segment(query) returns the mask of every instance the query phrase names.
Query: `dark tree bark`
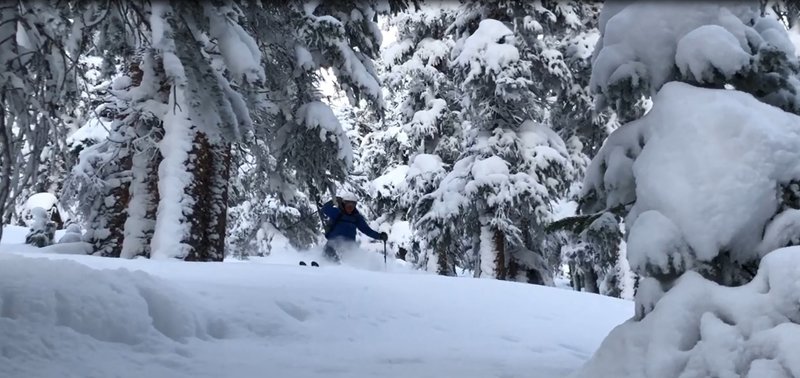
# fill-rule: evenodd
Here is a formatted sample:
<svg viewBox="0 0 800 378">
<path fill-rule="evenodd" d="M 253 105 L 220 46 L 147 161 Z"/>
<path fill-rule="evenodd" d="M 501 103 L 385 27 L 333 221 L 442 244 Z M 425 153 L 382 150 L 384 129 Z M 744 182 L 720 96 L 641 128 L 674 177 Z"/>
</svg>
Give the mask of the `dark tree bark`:
<svg viewBox="0 0 800 378">
<path fill-rule="evenodd" d="M 228 183 L 230 174 L 231 156 L 231 145 L 224 142 L 212 144 L 204 133 L 198 132 L 195 137 L 193 150 L 190 154 L 191 172 L 194 177 L 194 181 L 189 189 L 190 194 L 195 201 L 191 218 L 191 231 L 186 242 L 191 248 L 191 252 L 185 257 L 185 261 L 223 261 L 224 257 L 228 194 Z"/>
<path fill-rule="evenodd" d="M 130 119 L 125 109 L 115 109 L 114 118 L 119 121 L 116 125 L 125 143 L 119 143 L 119 159 L 112 165 L 116 170 L 108 173 L 107 182 L 117 182 L 105 196 L 101 196 L 95 200 L 95 213 L 94 227 L 104 228 L 109 231 L 104 234 L 96 234 L 88 241 L 93 245 L 93 249 L 100 252 L 103 257 L 120 257 L 122 250 L 125 233 L 125 224 L 128 217 L 128 205 L 131 197 L 130 188 L 133 161 L 130 141 L 134 135 L 126 135 L 129 125 L 123 122 L 126 118 Z M 140 86 L 143 76 L 139 60 L 129 63 L 125 71 L 131 79 L 131 88 Z"/>
<path fill-rule="evenodd" d="M 599 294 L 599 288 L 597 283 L 598 277 L 597 273 L 592 269 L 585 269 L 583 277 L 583 282 L 585 286 L 585 291 L 587 292 Z"/>
<path fill-rule="evenodd" d="M 142 237 L 141 251 L 136 254 L 150 259 L 152 250 L 151 244 L 155 229 L 155 225 L 159 200 L 160 199 L 158 185 L 158 168 L 163 159 L 159 148 L 154 146 L 147 152 L 149 157 L 144 174 L 145 192 L 138 194 L 146 197 L 144 204 L 146 208 L 145 219 L 148 224 Z M 148 128 L 151 135 L 156 141 L 160 141 L 163 137 L 164 133 L 162 121 L 153 119 L 149 121 L 153 124 Z"/>
<path fill-rule="evenodd" d="M 188 189 L 188 193 L 195 202 L 188 220 L 191 224 L 189 235 L 184 242 L 190 246 L 191 250 L 185 258 L 186 261 L 210 261 L 210 247 L 207 232 L 212 213 L 209 209 L 211 202 L 211 184 L 213 177 L 213 154 L 208 139 L 203 133 L 197 132 L 193 142 L 193 149 L 190 153 L 187 165 L 189 171 L 193 177 L 193 181 Z"/>
<path fill-rule="evenodd" d="M 505 235 L 501 230 L 495 229 L 493 238 L 494 242 L 495 252 L 496 253 L 495 260 L 496 278 L 500 280 L 504 280 L 507 278 L 507 274 L 505 250 Z"/>
<path fill-rule="evenodd" d="M 2 240 L 3 230 L 5 222 L 2 222 L 5 209 L 10 192 L 11 182 L 11 165 L 13 160 L 11 153 L 11 128 L 6 126 L 6 115 L 1 106 L 0 109 L 0 174 L 3 174 L 0 178 L 0 241 Z M 5 105 L 5 94 L 0 92 L 0 106 Z"/>
<path fill-rule="evenodd" d="M 100 196 L 95 200 L 96 212 L 101 227 L 106 228 L 108 232 L 97 237 L 93 238 L 89 241 L 92 244 L 95 251 L 100 251 L 102 256 L 109 257 L 120 257 L 124 238 L 124 226 L 128 216 L 127 207 L 129 199 L 130 170 L 131 166 L 131 155 L 126 151 L 118 163 L 116 172 L 111 173 L 112 181 L 118 181 L 119 184 L 110 189 L 106 196 Z M 104 223 L 102 219 L 106 220 Z"/>
<path fill-rule="evenodd" d="M 223 261 L 224 257 L 229 193 L 229 185 L 232 156 L 232 146 L 228 143 L 221 143 L 214 147 L 214 170 L 212 200 L 212 210 L 213 212 L 209 229 L 213 249 L 210 254 L 212 261 Z"/>
<path fill-rule="evenodd" d="M 450 272 L 446 250 L 446 248 L 439 247 L 437 253 L 437 274 L 446 276 L 450 275 Z"/>
</svg>

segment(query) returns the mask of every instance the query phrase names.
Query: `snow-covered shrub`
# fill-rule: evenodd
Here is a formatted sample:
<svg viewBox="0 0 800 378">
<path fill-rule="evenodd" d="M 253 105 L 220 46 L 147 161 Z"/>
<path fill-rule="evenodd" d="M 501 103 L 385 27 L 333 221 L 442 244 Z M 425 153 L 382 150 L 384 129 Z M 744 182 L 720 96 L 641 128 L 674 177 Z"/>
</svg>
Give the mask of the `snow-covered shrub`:
<svg viewBox="0 0 800 378">
<path fill-rule="evenodd" d="M 49 219 L 49 214 L 44 208 L 38 207 L 31 208 L 31 218 L 30 231 L 26 236 L 25 243 L 40 247 L 51 246 L 54 242 L 56 226 L 54 222 Z"/>
<path fill-rule="evenodd" d="M 73 243 L 82 241 L 82 231 L 80 225 L 76 224 L 77 223 L 73 223 L 66 227 L 66 231 L 63 236 L 59 239 L 58 243 Z"/>
<path fill-rule="evenodd" d="M 21 220 L 25 222 L 25 225 L 30 227 L 34 221 L 33 209 L 38 208 L 44 209 L 47 212 L 46 217 L 55 223 L 57 228 L 62 226 L 62 224 L 68 220 L 67 214 L 61 206 L 56 195 L 46 192 L 40 192 L 32 195 L 27 199 L 21 209 L 20 214 Z"/>
<path fill-rule="evenodd" d="M 691 271 L 680 277 L 673 288 L 663 295 L 647 317 L 639 321 L 631 320 L 615 328 L 603 342 L 598 351 L 582 369 L 573 374 L 571 378 L 606 378 L 629 377 L 656 378 L 679 377 L 734 377 L 761 378 L 800 377 L 800 361 L 797 357 L 800 344 L 800 247 L 791 247 L 772 252 L 762 260 L 756 277 L 748 284 L 737 287 L 720 286 Z"/>
</svg>

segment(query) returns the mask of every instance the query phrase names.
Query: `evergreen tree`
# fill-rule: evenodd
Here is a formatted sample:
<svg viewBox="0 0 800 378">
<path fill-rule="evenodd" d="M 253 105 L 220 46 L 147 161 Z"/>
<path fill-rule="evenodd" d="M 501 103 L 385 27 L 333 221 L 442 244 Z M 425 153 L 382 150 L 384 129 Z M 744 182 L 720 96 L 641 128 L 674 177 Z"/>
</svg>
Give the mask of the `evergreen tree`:
<svg viewBox="0 0 800 378">
<path fill-rule="evenodd" d="M 466 2 L 461 6 L 451 29 L 462 42 L 477 29 L 482 19 L 493 18 L 504 22 L 515 38 L 520 58 L 524 63 L 523 71 L 536 78 L 526 83 L 526 103 L 521 107 L 527 117 L 550 128 L 558 134 L 559 153 L 568 158 L 558 164 L 560 169 L 554 169 L 557 183 L 549 185 L 549 195 L 538 217 L 520 218 L 520 258 L 512 260 L 508 266 L 512 274 L 520 279 L 535 282 L 549 281 L 551 274 L 559 268 L 561 249 L 566 236 L 545 233 L 542 226 L 552 218 L 551 210 L 546 210 L 558 199 L 566 196 L 568 200 L 575 197 L 580 188 L 578 182 L 590 160 L 586 154 L 596 150 L 607 132 L 608 116 L 595 117 L 580 106 L 590 104 L 592 99 L 588 91 L 588 77 L 589 59 L 596 27 L 596 16 L 599 6 L 595 3 L 569 2 L 541 2 L 493 1 L 489 2 Z M 471 242 L 464 238 L 465 243 L 480 246 L 480 237 Z M 610 253 L 611 263 L 616 261 L 618 253 Z M 462 125 L 466 128 L 472 127 L 473 121 Z M 478 260 L 479 253 L 472 260 Z"/>
<path fill-rule="evenodd" d="M 458 154 L 459 134 L 457 127 L 460 106 L 458 102 L 452 69 L 449 64 L 449 56 L 455 41 L 446 32 L 454 16 L 454 8 L 445 4 L 426 4 L 422 9 L 405 11 L 390 18 L 386 27 L 396 29 L 397 39 L 384 50 L 379 71 L 388 93 L 388 111 L 384 126 L 367 135 L 362 159 L 371 180 L 371 206 L 374 213 L 380 215 L 377 221 L 391 236 L 390 244 L 402 254 L 410 252 L 420 266 L 425 267 L 437 258 L 430 254 L 435 249 L 428 248 L 430 233 L 416 228 L 416 224 L 425 213 L 421 198 L 432 191 L 443 177 L 441 173 L 445 165 L 453 164 Z M 453 274 L 455 266 L 442 255 L 438 265 L 430 265 L 431 270 L 444 274 Z"/>
<path fill-rule="evenodd" d="M 93 250 L 102 256 L 117 257 L 121 256 L 125 234 L 124 224 L 128 216 L 126 204 L 131 200 L 129 192 L 131 179 L 132 157 L 133 153 L 131 145 L 135 135 L 134 123 L 137 117 L 128 112 L 129 104 L 118 95 L 119 100 L 115 101 L 110 97 L 107 107 L 113 118 L 111 129 L 107 140 L 84 149 L 80 156 L 80 164 L 74 168 L 69 189 L 79 196 L 79 200 L 83 207 L 87 229 L 85 240 L 93 245 Z M 112 90 L 120 92 L 129 92 L 131 88 L 141 85 L 142 73 L 137 63 L 132 63 L 129 69 L 112 84 Z"/>
<path fill-rule="evenodd" d="M 25 242 L 26 244 L 30 244 L 40 248 L 54 244 L 55 230 L 56 226 L 49 218 L 47 211 L 40 207 L 36 207 L 31 209 L 32 217 L 32 222 L 29 233 L 26 235 Z"/>
<path fill-rule="evenodd" d="M 118 117 L 112 128 L 124 138 L 118 147 L 100 147 L 83 155 L 87 161 L 98 158 L 90 155 L 105 148 L 116 151 L 102 167 L 118 167 L 112 174 L 120 176 L 116 196 L 97 201 L 89 211 L 95 227 L 87 234 L 90 239 L 97 237 L 96 248 L 106 244 L 107 230 L 119 235 L 102 253 L 113 256 L 179 257 L 187 260 L 222 261 L 226 226 L 231 145 L 252 127 L 248 104 L 258 103 L 259 95 L 252 89 L 264 80 L 261 58 L 253 40 L 240 25 L 241 13 L 236 5 L 188 4 L 180 2 L 142 3 L 113 3 L 104 20 L 99 23 L 96 49 L 107 53 L 106 71 L 113 72 L 119 61 L 142 61 L 143 65 L 129 70 L 120 80 L 121 88 L 111 93 Z"/>
<path fill-rule="evenodd" d="M 424 154 L 418 154 L 407 171 L 406 180 L 400 190 L 403 194 L 400 198 L 401 203 L 411 209 L 410 214 L 414 220 L 413 239 L 411 246 L 411 252 L 417 256 L 417 265 L 441 275 L 455 275 L 457 265 L 464 267 L 470 266 L 470 262 L 462 251 L 465 250 L 465 240 L 463 231 L 459 229 L 459 223 L 451 222 L 449 217 L 442 217 L 432 211 L 438 197 L 434 195 L 448 174 L 448 168 L 438 155 Z"/>
<path fill-rule="evenodd" d="M 154 3 L 110 1 L 102 6 L 67 2 L 51 5 L 37 3 L 29 8 L 20 2 L 10 2 L 3 9 L 3 35 L 27 38 L 4 38 L 3 67 L 32 75 L 9 83 L 26 85 L 26 92 L 44 97 L 11 103 L 9 95 L 2 98 L 11 115 L 3 119 L 4 124 L 32 124 L 28 114 L 39 114 L 39 127 L 10 128 L 24 137 L 5 135 L 2 190 L 4 222 L 14 213 L 9 206 L 31 182 L 35 182 L 36 165 L 16 176 L 11 173 L 22 159 L 20 145 L 35 141 L 27 152 L 41 157 L 48 136 L 62 144 L 67 129 L 46 127 L 54 122 L 51 109 L 30 109 L 26 103 L 48 106 L 76 91 L 65 57 L 83 57 L 88 48 L 103 58 L 102 80 L 122 75 L 105 108 L 115 108 L 113 131 L 120 146 L 103 143 L 86 154 L 66 191 L 97 199 L 85 211 L 96 229 L 88 234 L 105 255 L 175 257 L 191 260 L 221 260 L 225 242 L 230 167 L 234 159 L 233 143 L 248 142 L 245 148 L 258 157 L 256 177 L 268 178 L 265 192 L 298 211 L 280 211 L 281 216 L 306 213 L 308 199 L 319 201 L 320 192 L 345 178 L 353 162 L 350 142 L 329 107 L 321 101 L 316 90 L 318 70 L 328 68 L 336 75 L 338 87 L 352 100 L 365 99 L 382 114 L 383 102 L 372 61 L 377 55 L 381 37 L 375 23 L 377 14 L 404 9 L 406 1 L 317 3 L 294 1 L 284 7 L 248 2 L 190 4 L 173 0 Z M 146 62 L 155 71 L 142 73 L 145 83 L 134 83 L 131 62 Z M 319 231 L 314 227 L 301 227 L 294 240 L 304 246 Z M 93 167 L 108 171 L 101 174 L 115 177 L 109 185 L 85 176 Z M 43 186 L 60 180 L 39 180 Z M 120 235 L 106 235 L 103 231 L 112 229 Z M 61 168 L 43 168 L 43 173 L 57 171 Z M 252 129 L 253 120 L 263 127 Z M 269 83 L 264 69 L 270 69 Z M 283 85 L 288 77 L 293 85 Z M 13 22 L 21 16 L 25 22 Z"/>
<path fill-rule="evenodd" d="M 381 36 L 376 23 L 376 15 L 405 7 L 404 2 L 349 2 L 323 3 L 294 1 L 279 7 L 250 3 L 242 6 L 249 16 L 246 27 L 256 38 L 266 72 L 271 72 L 265 84 L 267 103 L 265 107 L 257 109 L 255 116 L 264 127 L 255 131 L 247 148 L 256 158 L 254 163 L 261 176 L 262 198 L 275 196 L 283 205 L 298 209 L 293 223 L 305 225 L 289 235 L 296 245 L 306 245 L 319 235 L 319 227 L 312 227 L 307 223 L 319 209 L 303 208 L 305 203 L 317 204 L 322 201 L 326 191 L 332 193 L 336 183 L 344 183 L 354 166 L 353 144 L 334 111 L 324 100 L 319 88 L 321 71 L 326 69 L 333 73 L 337 87 L 353 105 L 363 100 L 381 116 L 384 107 L 377 73 L 371 61 L 378 56 Z"/>
<path fill-rule="evenodd" d="M 601 106 L 608 106 L 626 117 L 639 113 L 634 104 L 643 96 L 653 94 L 671 81 L 681 81 L 690 85 L 671 83 L 673 88 L 690 88 L 698 94 L 721 88 L 748 93 L 760 101 L 793 113 L 798 112 L 797 82 L 798 62 L 784 27 L 773 14 L 762 13 L 757 5 L 744 3 L 718 4 L 701 3 L 693 4 L 631 3 L 604 9 L 599 27 L 603 34 L 593 61 L 591 85 L 599 97 Z M 643 186 L 634 167 L 652 139 L 649 133 L 641 131 L 648 123 L 639 119 L 626 124 L 612 134 L 590 167 L 582 194 L 582 210 L 586 214 L 584 226 L 610 212 L 626 217 L 628 255 L 635 273 L 640 275 L 647 288 L 637 292 L 638 317 L 644 316 L 660 296 L 653 293 L 668 290 L 678 277 L 690 269 L 722 285 L 740 285 L 752 279 L 762 253 L 736 252 L 742 243 L 728 244 L 719 241 L 710 251 L 697 252 L 698 245 L 685 236 L 691 231 L 681 226 L 681 218 L 659 207 L 679 208 L 681 204 L 663 200 L 656 206 L 640 204 L 642 197 L 651 198 L 658 188 Z M 672 25 L 669 33 L 641 25 L 657 17 Z M 793 197 L 785 192 L 787 182 L 767 185 L 784 201 Z M 641 34 L 632 39 L 625 31 L 636 29 Z M 781 208 L 771 216 L 779 225 Z M 773 225 L 768 223 L 757 229 L 759 234 Z M 662 265 L 654 262 L 662 259 L 671 263 Z M 713 41 L 716 51 L 708 48 Z M 653 50 L 651 45 L 659 45 L 659 50 Z M 772 236 L 764 232 L 765 240 Z M 619 51 L 628 51 L 623 57 Z"/>
<path fill-rule="evenodd" d="M 80 76 L 80 70 L 68 57 L 78 57 L 85 44 L 86 26 L 91 25 L 104 12 L 95 4 L 72 4 L 5 0 L 0 3 L 0 108 L 4 109 L 0 116 L 0 202 L 0 224 L 10 224 L 15 216 L 15 204 L 23 203 L 35 183 L 41 184 L 39 189 L 49 186 L 46 170 L 40 170 L 39 164 L 49 156 L 58 155 L 66 126 L 60 114 L 70 114 L 78 105 L 78 90 L 76 78 Z"/>
<path fill-rule="evenodd" d="M 606 137 L 618 125 L 612 111 L 597 112 L 594 107 L 594 98 L 590 90 L 591 58 L 599 34 L 598 21 L 601 4 L 596 2 L 562 2 L 543 2 L 537 18 L 538 24 L 531 26 L 532 31 L 541 32 L 541 38 L 534 41 L 536 59 L 535 70 L 541 76 L 550 78 L 549 122 L 566 143 L 569 156 L 568 179 L 570 187 L 563 201 L 577 201 L 581 190 L 580 182 L 590 161 Z M 599 219 L 588 229 L 581 232 L 561 231 L 548 235 L 548 243 L 552 245 L 545 257 L 552 268 L 564 262 L 573 268 L 569 272 L 581 277 L 572 277 L 574 282 L 582 281 L 575 288 L 597 293 L 621 293 L 622 287 L 609 288 L 607 284 L 616 274 L 609 275 L 610 269 L 619 270 L 619 241 L 620 237 L 619 224 L 615 228 L 609 221 L 620 218 L 609 213 Z M 562 248 L 567 252 L 560 257 Z"/>
<path fill-rule="evenodd" d="M 544 224 L 550 217 L 550 206 L 560 191 L 564 190 L 567 159 L 566 147 L 558 135 L 541 122 L 545 111 L 533 81 L 530 60 L 526 59 L 527 43 L 503 22 L 489 18 L 480 20 L 476 29 L 471 31 L 466 17 L 457 19 L 455 29 L 458 39 L 454 62 L 459 69 L 458 74 L 465 96 L 466 123 L 465 150 L 437 191 L 434 210 L 448 202 L 457 202 L 455 206 L 449 204 L 449 216 L 464 220 L 464 230 L 478 235 L 476 255 L 479 262 L 475 275 L 539 283 L 549 282 L 550 274 L 544 266 L 541 251 Z M 481 14 L 473 9 L 474 4 L 468 4 L 467 14 Z"/>
</svg>

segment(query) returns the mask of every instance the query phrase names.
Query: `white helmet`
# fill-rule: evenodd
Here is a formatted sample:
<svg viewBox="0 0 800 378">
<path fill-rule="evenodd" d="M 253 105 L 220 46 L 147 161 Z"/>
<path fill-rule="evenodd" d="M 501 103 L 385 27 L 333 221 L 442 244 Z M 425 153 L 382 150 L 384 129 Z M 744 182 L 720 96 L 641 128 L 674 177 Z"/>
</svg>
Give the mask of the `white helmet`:
<svg viewBox="0 0 800 378">
<path fill-rule="evenodd" d="M 350 202 L 358 202 L 358 198 L 354 193 L 350 192 L 343 192 L 338 196 L 343 200 L 341 201 Z"/>
</svg>

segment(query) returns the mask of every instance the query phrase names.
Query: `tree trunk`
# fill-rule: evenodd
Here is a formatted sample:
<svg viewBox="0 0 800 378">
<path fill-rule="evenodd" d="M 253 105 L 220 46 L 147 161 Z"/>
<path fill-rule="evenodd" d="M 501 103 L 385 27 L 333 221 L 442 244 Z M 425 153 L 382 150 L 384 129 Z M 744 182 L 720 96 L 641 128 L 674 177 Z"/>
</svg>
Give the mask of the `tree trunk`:
<svg viewBox="0 0 800 378">
<path fill-rule="evenodd" d="M 505 234 L 501 231 L 497 229 L 494 229 L 494 246 L 496 255 L 495 260 L 496 278 L 500 280 L 504 280 L 507 278 L 506 271 L 507 273 L 505 262 Z"/>
<path fill-rule="evenodd" d="M 213 214 L 210 225 L 209 234 L 212 235 L 212 240 L 214 249 L 211 254 L 211 261 L 224 261 L 225 244 L 227 228 L 227 219 L 229 195 L 229 186 L 232 156 L 232 147 L 230 143 L 220 142 L 214 149 L 214 173 L 213 180 L 212 205 Z"/>
<path fill-rule="evenodd" d="M 2 241 L 3 227 L 8 221 L 5 216 L 8 207 L 13 206 L 9 200 L 10 198 L 12 185 L 11 181 L 12 169 L 14 163 L 13 142 L 13 132 L 10 126 L 12 122 L 7 104 L 7 91 L 3 87 L 0 91 L 0 175 L 0 220 L 0 239 Z M 4 70 L 14 70 L 18 68 L 13 59 L 17 56 L 16 35 L 18 8 L 16 4 L 10 6 L 6 1 L 0 8 L 0 66 Z M 9 94 L 14 94 L 10 90 Z"/>
<path fill-rule="evenodd" d="M 471 240 L 472 248 L 471 267 L 474 271 L 473 276 L 477 278 L 481 277 L 483 272 L 482 273 L 481 258 L 482 260 L 481 251 L 482 246 L 481 239 L 482 239 L 480 235 L 473 235 Z M 483 233 L 483 229 L 481 229 L 481 233 Z"/>
<path fill-rule="evenodd" d="M 186 261 L 222 261 L 224 257 L 228 202 L 228 186 L 232 156 L 231 145 L 207 134 L 198 128 L 187 111 L 188 104 L 184 94 L 185 88 L 174 88 L 170 104 L 172 110 L 164 122 L 164 142 L 161 146 L 163 158 L 158 167 L 158 203 L 156 226 L 153 236 L 153 254 L 159 257 L 181 258 Z M 173 150 L 177 146 L 185 146 L 188 150 Z M 184 162 L 179 164 L 177 157 L 181 157 Z"/>
<path fill-rule="evenodd" d="M 130 197 L 129 192 L 131 161 L 131 157 L 126 147 L 119 147 L 123 150 L 119 160 L 113 165 L 116 169 L 105 177 L 107 181 L 117 183 L 104 195 L 98 196 L 95 200 L 89 228 L 95 231 L 89 234 L 88 240 L 93 246 L 93 250 L 106 257 L 121 257 L 124 238 L 124 227 L 128 215 L 127 208 Z"/>
<path fill-rule="evenodd" d="M 532 269 L 528 269 L 526 273 L 527 282 L 531 284 L 540 285 L 544 285 L 544 280 L 541 274 L 538 270 Z"/>
<path fill-rule="evenodd" d="M 437 259 L 437 274 L 445 276 L 450 276 L 450 270 L 448 261 L 447 248 L 443 244 L 445 243 L 438 243 Z"/>
<path fill-rule="evenodd" d="M 213 146 L 205 134 L 198 132 L 195 137 L 193 150 L 191 154 L 193 183 L 190 188 L 190 193 L 195 202 L 191 219 L 191 231 L 186 242 L 191 248 L 190 253 L 185 257 L 185 261 L 223 261 L 224 256 L 228 194 L 228 183 L 230 174 L 231 154 L 231 144 L 220 142 Z"/>
<path fill-rule="evenodd" d="M 583 290 L 583 279 L 580 273 L 576 273 L 572 274 L 572 285 L 575 290 L 579 292 Z"/>
<path fill-rule="evenodd" d="M 11 181 L 11 165 L 13 161 L 11 151 L 11 128 L 6 126 L 6 120 L 7 114 L 3 110 L 5 106 L 5 94 L 0 94 L 0 176 L 0 204 L 0 241 L 2 241 L 3 231 L 4 226 L 3 217 L 10 193 Z"/>
<path fill-rule="evenodd" d="M 589 268 L 584 271 L 583 279 L 586 291 L 587 292 L 599 294 L 599 288 L 597 283 L 598 277 L 597 273 L 593 269 Z"/>
<path fill-rule="evenodd" d="M 111 190 L 109 197 L 113 199 L 113 205 L 106 208 L 109 213 L 109 218 L 108 228 L 110 232 L 107 245 L 111 247 L 110 254 L 104 254 L 104 256 L 116 257 L 120 257 L 124 238 L 124 226 L 128 216 L 127 207 L 130 198 L 129 193 L 129 188 L 130 180 L 129 175 L 131 167 L 131 158 L 130 153 L 123 157 L 119 172 L 120 176 L 125 176 L 120 178 L 121 182 L 118 186 Z"/>
<path fill-rule="evenodd" d="M 569 272 L 571 280 L 572 287 L 577 291 L 582 291 L 583 287 L 581 274 L 578 270 L 577 265 L 573 262 L 568 263 L 569 267 Z"/>
<path fill-rule="evenodd" d="M 451 276 L 451 260 L 448 252 L 451 247 L 452 249 L 452 241 L 450 231 L 443 225 L 439 225 L 441 231 L 440 235 L 436 239 L 431 241 L 433 243 L 427 246 L 427 248 L 432 249 L 436 259 L 435 264 L 435 270 L 438 275 Z M 430 252 L 427 252 L 428 260 L 434 256 L 430 256 Z M 431 262 L 425 263 L 430 266 Z"/>
<path fill-rule="evenodd" d="M 159 200 L 160 200 L 158 185 L 158 168 L 163 158 L 158 147 L 153 150 L 153 157 L 148 161 L 146 184 L 147 182 L 147 191 L 149 199 L 145 216 L 149 223 L 144 235 L 144 243 L 142 252 L 142 256 L 149 258 L 151 257 L 152 248 L 151 244 L 155 229 L 155 222 L 157 214 Z M 163 125 L 159 122 L 158 129 L 159 127 L 158 140 L 163 136 Z"/>
<path fill-rule="evenodd" d="M 507 269 L 507 276 L 509 281 L 518 281 L 518 276 L 520 272 L 520 265 L 516 259 L 512 257 L 511 256 L 508 260 Z"/>
<path fill-rule="evenodd" d="M 196 162 L 198 149 L 197 130 L 188 113 L 190 105 L 186 99 L 184 85 L 174 85 L 171 90 L 168 101 L 168 110 L 163 119 L 164 133 L 159 149 L 163 158 L 158 166 L 158 206 L 155 226 L 151 244 L 151 259 L 171 258 L 186 259 L 192 252 L 192 245 L 203 245 L 193 239 L 193 222 L 203 222 L 194 218 L 194 209 L 201 204 L 196 202 L 201 201 L 193 192 L 198 183 L 196 173 L 198 167 Z"/>
<path fill-rule="evenodd" d="M 197 132 L 194 137 L 193 148 L 189 155 L 188 170 L 192 177 L 192 182 L 188 189 L 188 193 L 194 201 L 191 218 L 189 216 L 190 228 L 188 237 L 184 242 L 190 246 L 190 251 L 185 257 L 185 261 L 209 261 L 212 247 L 207 233 L 212 213 L 210 209 L 212 204 L 213 154 L 208 138 L 202 132 Z"/>
<path fill-rule="evenodd" d="M 103 173 L 105 181 L 113 185 L 106 195 L 95 199 L 89 227 L 88 241 L 93 245 L 93 250 L 106 257 L 121 257 L 124 245 L 126 222 L 129 216 L 128 207 L 131 196 L 130 189 L 133 161 L 131 147 L 132 135 L 128 135 L 131 130 L 126 122 L 128 118 L 127 109 L 115 109 L 115 120 L 111 134 L 111 139 L 123 142 L 113 144 L 111 148 L 117 148 L 116 160 L 112 160 L 105 166 L 113 169 Z M 126 67 L 126 73 L 131 79 L 131 88 L 140 86 L 142 75 L 137 61 Z"/>
<path fill-rule="evenodd" d="M 151 138 L 158 142 L 163 134 L 161 122 L 157 120 L 147 120 L 153 123 L 148 127 L 140 127 L 150 134 L 150 138 L 141 141 L 142 145 L 132 159 L 130 194 L 131 198 L 128 209 L 128 218 L 125 224 L 125 237 L 121 258 L 132 258 L 139 256 L 150 258 L 151 252 L 151 243 L 155 226 L 158 198 L 158 175 L 157 170 L 162 158 L 159 149 L 154 145 L 149 145 Z M 138 139 L 145 135 L 137 135 Z"/>
<path fill-rule="evenodd" d="M 151 254 L 151 243 L 155 226 L 158 197 L 158 166 L 161 162 L 162 156 L 157 145 L 163 137 L 163 125 L 160 119 L 139 114 L 134 121 L 133 129 L 136 133 L 133 145 L 136 152 L 132 158 L 130 193 L 130 199 L 128 209 L 128 218 L 125 224 L 125 237 L 120 258 L 131 258 L 141 256 L 149 258 Z M 141 85 L 144 73 L 138 61 L 129 65 L 129 74 L 133 85 L 137 87 Z M 168 93 L 169 86 L 160 90 L 160 95 L 164 101 Z M 144 56 L 150 63 L 152 58 Z M 157 74 L 151 70 L 150 74 Z"/>
</svg>

